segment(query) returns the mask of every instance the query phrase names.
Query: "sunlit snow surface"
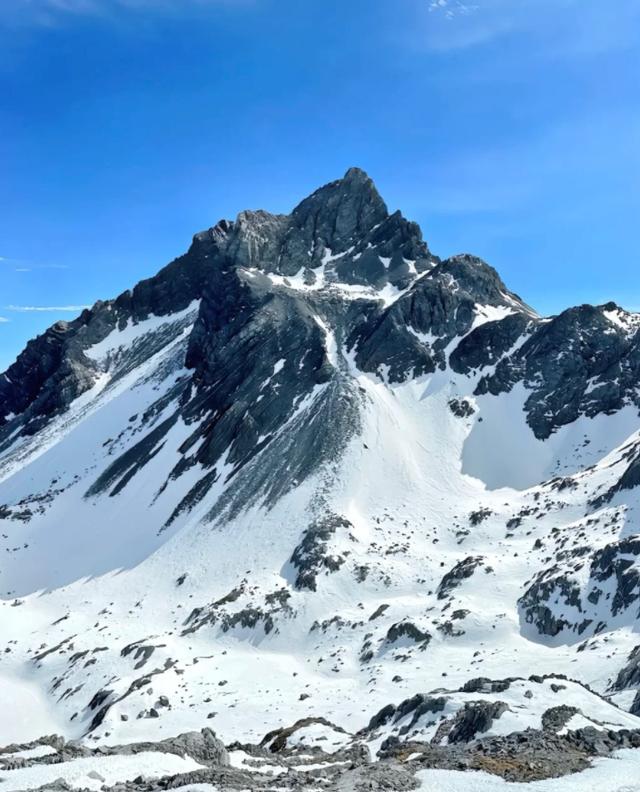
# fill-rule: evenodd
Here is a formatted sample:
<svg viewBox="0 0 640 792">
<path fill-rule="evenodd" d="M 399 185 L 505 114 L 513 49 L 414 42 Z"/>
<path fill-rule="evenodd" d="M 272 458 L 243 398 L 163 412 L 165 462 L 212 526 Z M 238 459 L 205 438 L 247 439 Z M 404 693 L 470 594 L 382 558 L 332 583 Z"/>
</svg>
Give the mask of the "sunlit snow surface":
<svg viewBox="0 0 640 792">
<path fill-rule="evenodd" d="M 210 724 L 225 741 L 258 741 L 270 730 L 310 715 L 326 717 L 353 735 L 381 707 L 436 688 L 455 690 L 471 677 L 526 677 L 530 674 L 563 673 L 605 693 L 637 640 L 634 622 L 623 613 L 579 652 L 583 636 L 565 635 L 553 640 L 535 634 L 522 620 L 517 604 L 527 584 L 553 554 L 552 531 L 560 531 L 567 549 L 581 544 L 587 499 L 618 480 L 626 466 L 620 447 L 636 435 L 639 420 L 631 411 L 579 421 L 542 442 L 535 439 L 521 413 L 525 394 L 517 389 L 501 397 L 472 397 L 475 381 L 445 370 L 394 387 L 355 368 L 353 352 L 340 347 L 327 324 L 321 324 L 331 365 L 362 396 L 362 428 L 343 455 L 280 500 L 270 511 L 257 501 L 231 522 L 205 522 L 224 486 L 224 476 L 202 503 L 163 530 L 170 513 L 203 473 L 193 468 L 160 490 L 179 458 L 179 449 L 193 429 L 179 420 L 168 433 L 163 448 L 120 494 L 85 497 L 90 486 L 113 460 L 176 408 L 169 402 L 150 424 L 142 424 L 142 414 L 186 374 L 182 365 L 191 313 L 175 318 L 176 331 L 153 356 L 114 378 L 123 345 L 139 343 L 168 322 L 117 331 L 91 351 L 104 370 L 96 385 L 36 438 L 16 445 L 3 458 L 0 502 L 15 506 L 26 499 L 61 489 L 51 500 L 33 501 L 30 521 L 2 520 L 0 634 L 0 697 L 11 705 L 0 710 L 0 745 L 55 732 L 104 744 L 163 738 Z M 345 559 L 336 572 L 320 571 L 316 591 L 296 590 L 291 556 L 311 521 L 328 512 L 343 516 L 353 527 L 332 537 L 330 553 Z M 251 608 L 264 610 L 278 592 L 287 591 L 286 607 L 272 609 L 273 628 L 214 622 L 183 635 L 189 615 L 238 591 L 222 608 L 227 617 Z M 637 495 L 631 493 L 594 511 L 601 523 L 588 531 L 591 548 L 637 532 Z M 538 725 L 544 707 L 564 703 L 564 696 L 546 693 L 544 699 L 517 702 L 494 726 L 494 734 Z M 492 777 L 424 773 L 425 789 L 510 789 Z M 469 556 L 482 558 L 482 565 L 444 601 L 436 595 L 444 574 Z M 432 636 L 428 649 L 386 639 L 390 627 L 407 619 Z M 597 763 L 590 778 L 620 770 L 621 789 L 637 759 L 623 752 L 618 759 Z M 95 712 L 88 707 L 94 695 L 105 688 L 114 702 L 103 723 L 86 736 Z M 557 492 L 541 482 L 551 476 L 577 473 L 575 488 Z M 466 397 L 477 411 L 464 419 L 453 414 L 449 402 Z M 565 779 L 533 790 L 581 790 L 578 779 Z M 455 623 L 461 634 L 453 636 L 440 629 L 455 610 L 468 612 Z M 505 526 L 516 514 L 543 505 L 511 531 Z M 171 702 L 154 719 L 146 716 L 161 695 Z M 147 675 L 152 681 L 129 694 L 131 684 Z M 632 727 L 637 721 L 621 711 L 619 725 Z M 488 512 L 477 525 L 470 525 L 470 513 Z M 371 644 L 372 658 L 360 659 L 365 641 Z"/>
<path fill-rule="evenodd" d="M 528 394 L 523 385 L 519 384 L 510 392 L 495 396 L 475 397 L 474 401 L 484 421 L 475 423 L 463 447 L 462 456 L 462 471 L 479 479 L 492 489 L 507 487 L 523 490 L 555 476 L 572 475 L 597 462 L 621 445 L 638 430 L 638 410 L 629 406 L 612 415 L 601 414 L 593 418 L 582 416 L 572 423 L 560 428 L 545 441 L 537 439 L 524 420 L 524 403 Z"/>
<path fill-rule="evenodd" d="M 34 766 L 8 771 L 0 771 L 0 781 L 3 792 L 23 792 L 28 789 L 34 789 L 62 778 L 73 788 L 88 790 L 100 790 L 104 786 L 132 780 L 139 776 L 144 776 L 150 779 L 201 769 L 201 765 L 189 758 L 155 752 L 149 752 L 128 756 L 112 756 L 101 758 L 82 758 L 60 764 Z"/>
</svg>

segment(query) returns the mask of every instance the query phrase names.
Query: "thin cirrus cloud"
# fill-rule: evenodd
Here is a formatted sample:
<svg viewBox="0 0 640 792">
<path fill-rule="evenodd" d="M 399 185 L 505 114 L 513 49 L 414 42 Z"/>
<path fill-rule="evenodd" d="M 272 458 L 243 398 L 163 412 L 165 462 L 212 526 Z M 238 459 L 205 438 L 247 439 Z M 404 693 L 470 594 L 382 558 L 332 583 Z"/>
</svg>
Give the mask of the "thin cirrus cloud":
<svg viewBox="0 0 640 792">
<path fill-rule="evenodd" d="M 441 13 L 446 17 L 451 19 L 457 16 L 470 14 L 478 10 L 478 5 L 464 2 L 461 0 L 431 0 L 429 7 L 430 12 Z"/>
<path fill-rule="evenodd" d="M 0 263 L 5 264 L 9 266 L 13 266 L 15 272 L 30 272 L 33 270 L 66 270 L 71 268 L 67 264 L 45 263 L 40 263 L 18 258 L 0 256 Z"/>
<path fill-rule="evenodd" d="M 577 0 L 427 0 L 426 44 L 429 49 L 442 51 L 467 49 L 485 44 L 509 34 L 520 34 L 544 40 L 544 52 L 552 56 L 559 52 L 565 55 L 597 54 L 605 51 L 623 49 L 637 42 L 640 28 L 640 4 L 635 0 L 616 0 L 615 4 Z"/>
<path fill-rule="evenodd" d="M 36 312 L 71 312 L 76 313 L 89 308 L 89 305 L 76 305 L 54 306 L 41 306 L 19 305 L 8 305 L 3 308 L 6 311 L 25 313 Z"/>
</svg>

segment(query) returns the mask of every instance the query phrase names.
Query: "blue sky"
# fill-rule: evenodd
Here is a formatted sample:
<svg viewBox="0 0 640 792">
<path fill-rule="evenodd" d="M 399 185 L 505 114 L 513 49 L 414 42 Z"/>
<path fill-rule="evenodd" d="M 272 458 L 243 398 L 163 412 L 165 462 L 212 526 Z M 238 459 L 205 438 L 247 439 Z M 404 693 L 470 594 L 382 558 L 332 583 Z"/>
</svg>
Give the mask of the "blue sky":
<svg viewBox="0 0 640 792">
<path fill-rule="evenodd" d="M 636 0 L 183 0 L 1 0 L 0 21 L 0 370 L 9 364 L 28 339 L 59 318 L 71 318 L 80 306 L 118 294 L 186 249 L 193 233 L 247 207 L 286 211 L 312 190 L 356 164 L 370 172 L 389 206 L 418 221 L 433 251 L 443 256 L 463 251 L 477 253 L 498 268 L 508 285 L 543 313 L 551 313 L 575 303 L 615 300 L 627 308 L 640 309 L 636 232 L 640 212 L 640 4 Z"/>
</svg>

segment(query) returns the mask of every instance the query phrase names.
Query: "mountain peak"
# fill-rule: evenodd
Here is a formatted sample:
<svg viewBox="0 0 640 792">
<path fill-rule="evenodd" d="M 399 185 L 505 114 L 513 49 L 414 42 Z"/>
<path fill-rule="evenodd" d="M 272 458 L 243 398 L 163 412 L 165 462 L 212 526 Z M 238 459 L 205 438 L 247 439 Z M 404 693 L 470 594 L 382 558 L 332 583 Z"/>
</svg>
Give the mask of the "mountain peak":
<svg viewBox="0 0 640 792">
<path fill-rule="evenodd" d="M 361 169 L 352 167 L 341 178 L 325 184 L 299 203 L 289 215 L 273 214 L 263 210 L 241 212 L 233 224 L 224 246 L 234 264 L 288 277 L 299 276 L 316 285 L 340 282 L 371 287 L 384 287 L 387 283 L 405 281 L 410 272 L 405 261 L 415 263 L 414 274 L 427 268 L 433 258 L 423 240 L 419 227 L 403 218 L 399 211 L 390 216 L 386 205 L 369 176 Z"/>
<path fill-rule="evenodd" d="M 291 215 L 297 227 L 319 230 L 333 251 L 346 250 L 356 237 L 362 237 L 383 221 L 389 216 L 387 207 L 372 181 L 365 172 L 357 168 L 350 168 L 343 178 L 329 183 L 318 189 L 296 207 Z"/>
<path fill-rule="evenodd" d="M 350 167 L 346 172 L 342 180 L 342 181 L 346 182 L 359 183 L 364 185 L 367 184 L 373 184 L 372 180 L 364 170 L 358 167 Z"/>
</svg>

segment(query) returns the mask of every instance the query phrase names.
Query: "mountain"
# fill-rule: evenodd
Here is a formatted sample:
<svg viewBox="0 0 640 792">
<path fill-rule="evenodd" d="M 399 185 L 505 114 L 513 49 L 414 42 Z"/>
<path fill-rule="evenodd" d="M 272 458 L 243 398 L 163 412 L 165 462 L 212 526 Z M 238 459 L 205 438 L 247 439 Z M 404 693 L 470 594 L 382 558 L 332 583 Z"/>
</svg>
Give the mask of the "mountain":
<svg viewBox="0 0 640 792">
<path fill-rule="evenodd" d="M 17 742 L 26 773 L 91 755 L 96 744 L 102 752 L 161 750 L 209 763 L 208 732 L 177 744 L 169 740 L 210 725 L 228 746 L 237 772 L 251 772 L 247 757 L 279 755 L 278 772 L 313 774 L 300 751 L 312 749 L 334 773 L 365 754 L 385 760 L 366 771 L 382 789 L 389 762 L 409 753 L 430 767 L 483 769 L 513 780 L 549 777 L 585 768 L 589 757 L 640 744 L 640 529 L 640 316 L 609 304 L 571 308 L 554 317 L 542 317 L 506 287 L 492 267 L 470 254 L 442 260 L 431 252 L 417 225 L 387 207 L 367 174 L 355 168 L 302 201 L 288 216 L 248 210 L 195 236 L 187 253 L 115 299 L 101 302 L 31 341 L 0 379 L 0 696 L 0 744 Z M 510 755 L 512 764 L 484 761 L 493 751 Z M 54 746 L 36 740 L 52 731 L 60 735 Z"/>
</svg>

